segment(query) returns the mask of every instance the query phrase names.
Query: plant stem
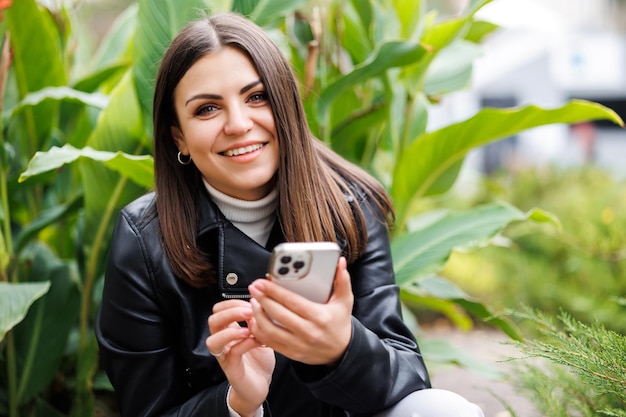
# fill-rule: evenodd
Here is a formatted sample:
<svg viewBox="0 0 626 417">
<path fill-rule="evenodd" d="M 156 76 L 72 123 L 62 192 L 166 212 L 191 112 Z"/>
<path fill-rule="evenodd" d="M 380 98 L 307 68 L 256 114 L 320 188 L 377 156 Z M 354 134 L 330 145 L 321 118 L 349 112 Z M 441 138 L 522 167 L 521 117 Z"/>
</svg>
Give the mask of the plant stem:
<svg viewBox="0 0 626 417">
<path fill-rule="evenodd" d="M 9 417 L 18 417 L 17 408 L 18 403 L 17 392 L 17 373 L 16 366 L 15 347 L 13 334 L 10 330 L 6 336 L 7 343 L 6 344 L 7 368 Z M 0 198 L 4 215 L 2 229 L 2 233 L 4 237 L 4 248 L 6 255 L 10 258 L 12 253 L 12 240 L 10 224 L 9 206 L 6 181 L 7 175 L 4 168 L 4 163 L 0 155 Z M 10 259 L 5 268 L 0 271 L 0 280 L 4 282 L 9 282 L 9 272 L 12 268 Z M 11 282 L 16 282 L 16 275 L 12 273 Z"/>
<path fill-rule="evenodd" d="M 10 222 L 10 214 L 6 180 L 7 182 L 7 174 L 4 168 L 4 164 L 2 159 L 3 155 L 0 153 L 0 196 L 2 211 L 4 214 L 2 228 L 2 236 L 0 236 L 3 240 L 3 248 L 1 248 L 5 253 L 0 255 L 1 256 L 7 256 L 8 260 L 0 272 L 0 280 L 7 283 L 9 279 L 9 273 L 11 262 L 10 258 L 12 257 L 12 240 Z M 0 138 L 4 139 L 2 133 L 0 133 Z"/>
<path fill-rule="evenodd" d="M 85 279 L 83 285 L 82 302 L 80 316 L 80 332 L 79 343 L 80 349 L 85 348 L 91 301 L 93 284 L 94 284 L 99 255 L 109 223 L 108 221 L 112 216 L 115 209 L 115 204 L 119 199 L 124 188 L 128 181 L 126 177 L 122 177 L 118 183 L 109 201 L 111 202 L 102 217 L 102 220 L 93 240 L 94 244 L 91 251 L 85 274 Z"/>
<path fill-rule="evenodd" d="M 403 129 L 399 142 L 399 147 L 397 150 L 396 155 L 398 156 L 402 154 L 411 140 L 410 136 L 411 128 L 411 124 L 413 111 L 415 104 L 415 100 L 414 96 L 410 95 L 408 96 L 406 105 L 405 109 Z"/>
<path fill-rule="evenodd" d="M 17 378 L 16 362 L 15 351 L 15 347 L 13 334 L 10 330 L 6 335 L 7 343 L 6 347 L 7 361 L 8 389 L 9 417 L 18 417 Z"/>
</svg>

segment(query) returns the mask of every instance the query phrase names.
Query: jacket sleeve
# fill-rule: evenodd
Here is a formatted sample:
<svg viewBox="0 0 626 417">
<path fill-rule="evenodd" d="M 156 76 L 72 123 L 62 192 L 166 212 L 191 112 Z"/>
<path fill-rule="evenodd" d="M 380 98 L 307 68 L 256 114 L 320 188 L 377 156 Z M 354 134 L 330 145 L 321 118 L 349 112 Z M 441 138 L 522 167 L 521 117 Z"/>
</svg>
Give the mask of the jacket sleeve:
<svg viewBox="0 0 626 417">
<path fill-rule="evenodd" d="M 137 417 L 144 416 L 229 416 L 226 402 L 227 382 L 223 382 L 192 395 L 188 389 L 183 366 L 173 351 L 175 337 L 172 330 L 183 323 L 172 323 L 175 319 L 164 317 L 154 285 L 154 267 L 144 243 L 144 237 L 128 215 L 122 212 L 116 224 L 109 254 L 102 300 L 96 323 L 96 333 L 99 344 L 102 363 L 115 389 L 121 415 Z"/>
<path fill-rule="evenodd" d="M 431 387 L 428 374 L 415 338 L 402 319 L 398 288 L 395 282 L 388 232 L 385 224 L 376 210 L 364 203 L 362 207 L 367 223 L 369 241 L 362 257 L 349 267 L 355 299 L 352 321 L 352 339 L 338 367 L 329 373 L 317 367 L 300 364 L 294 366 L 300 378 L 306 382 L 313 395 L 325 402 L 348 411 L 350 415 L 369 414 L 388 408 L 412 392 Z"/>
</svg>

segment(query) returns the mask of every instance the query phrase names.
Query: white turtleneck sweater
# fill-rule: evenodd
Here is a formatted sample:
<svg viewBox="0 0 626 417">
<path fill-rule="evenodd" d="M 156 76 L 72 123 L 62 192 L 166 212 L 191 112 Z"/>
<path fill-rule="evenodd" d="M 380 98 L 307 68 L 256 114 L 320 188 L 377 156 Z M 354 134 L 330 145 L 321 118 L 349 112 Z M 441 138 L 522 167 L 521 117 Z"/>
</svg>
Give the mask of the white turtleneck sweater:
<svg viewBox="0 0 626 417">
<path fill-rule="evenodd" d="M 210 185 L 207 181 L 203 179 L 204 184 L 212 199 L 227 219 L 232 222 L 235 226 L 260 245 L 265 247 L 276 218 L 276 210 L 278 206 L 278 190 L 274 189 L 266 196 L 259 200 L 253 201 L 248 201 L 235 198 L 227 195 L 219 191 Z"/>
</svg>

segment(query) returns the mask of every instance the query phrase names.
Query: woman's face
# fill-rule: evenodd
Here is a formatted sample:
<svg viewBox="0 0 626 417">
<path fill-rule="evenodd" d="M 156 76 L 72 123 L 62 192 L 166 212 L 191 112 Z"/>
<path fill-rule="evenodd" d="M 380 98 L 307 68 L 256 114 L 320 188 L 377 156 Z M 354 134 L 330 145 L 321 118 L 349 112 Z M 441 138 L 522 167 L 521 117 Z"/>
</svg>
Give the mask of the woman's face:
<svg viewBox="0 0 626 417">
<path fill-rule="evenodd" d="M 180 126 L 171 128 L 180 153 L 190 156 L 206 181 L 221 192 L 236 198 L 246 200 L 257 200 L 267 195 L 274 186 L 272 180 L 279 164 L 279 150 L 273 114 L 265 88 L 256 69 L 248 57 L 235 48 L 226 47 L 200 58 L 186 73 L 175 88 L 174 103 Z"/>
</svg>

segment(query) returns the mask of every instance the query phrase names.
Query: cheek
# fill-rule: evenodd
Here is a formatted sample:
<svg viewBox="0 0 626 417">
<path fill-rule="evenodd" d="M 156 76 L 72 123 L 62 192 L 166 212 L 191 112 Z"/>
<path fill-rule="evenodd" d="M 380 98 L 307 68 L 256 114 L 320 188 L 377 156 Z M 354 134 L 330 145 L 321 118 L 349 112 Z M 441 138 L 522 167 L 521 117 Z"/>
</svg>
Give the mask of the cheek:
<svg viewBox="0 0 626 417">
<path fill-rule="evenodd" d="M 188 146 L 191 148 L 206 150 L 212 148 L 215 142 L 215 136 L 216 138 L 215 130 L 211 126 L 207 124 L 208 125 L 196 125 L 189 127 L 185 138 Z"/>
</svg>

